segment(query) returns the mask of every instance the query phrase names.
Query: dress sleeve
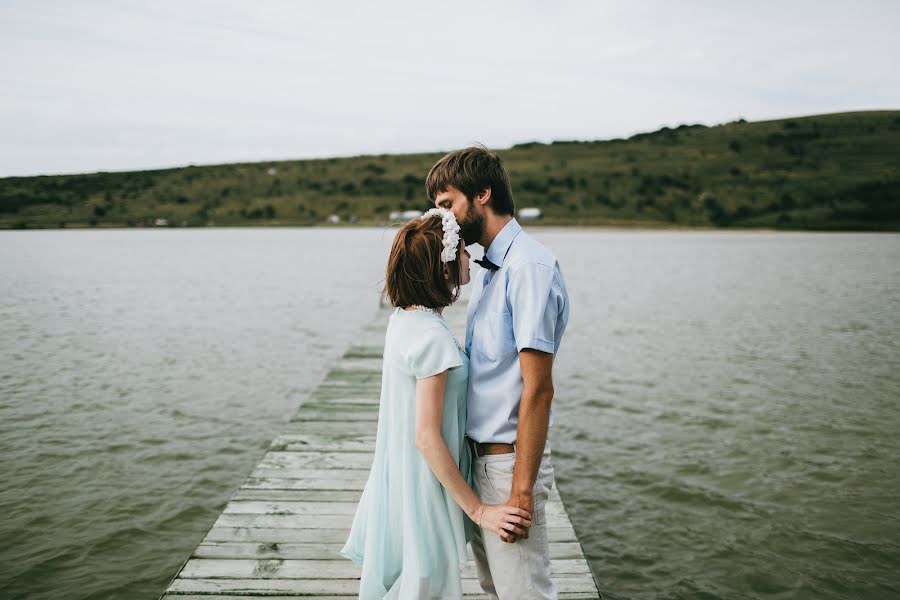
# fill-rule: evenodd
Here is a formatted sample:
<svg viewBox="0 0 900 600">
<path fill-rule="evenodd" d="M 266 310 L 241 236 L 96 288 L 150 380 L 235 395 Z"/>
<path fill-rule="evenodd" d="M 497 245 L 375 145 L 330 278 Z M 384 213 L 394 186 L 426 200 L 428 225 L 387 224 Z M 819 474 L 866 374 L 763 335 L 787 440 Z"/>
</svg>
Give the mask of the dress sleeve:
<svg viewBox="0 0 900 600">
<path fill-rule="evenodd" d="M 450 369 L 462 366 L 458 348 L 451 333 L 441 326 L 425 327 L 410 345 L 407 354 L 407 361 L 416 379 L 421 379 L 433 376 Z"/>
</svg>

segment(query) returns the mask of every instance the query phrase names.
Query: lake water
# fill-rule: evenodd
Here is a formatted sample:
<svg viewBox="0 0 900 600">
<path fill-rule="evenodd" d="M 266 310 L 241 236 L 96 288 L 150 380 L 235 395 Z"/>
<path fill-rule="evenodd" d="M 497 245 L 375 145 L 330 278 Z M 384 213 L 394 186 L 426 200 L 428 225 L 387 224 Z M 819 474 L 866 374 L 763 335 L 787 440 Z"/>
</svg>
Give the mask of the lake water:
<svg viewBox="0 0 900 600">
<path fill-rule="evenodd" d="M 899 235 L 684 231 L 670 232 L 535 229 L 532 233 L 555 251 L 566 275 L 572 303 L 570 323 L 556 365 L 556 425 L 551 435 L 559 486 L 605 598 L 881 598 L 900 596 L 900 465 L 900 239 Z M 392 229 L 166 229 L 152 230 L 13 231 L 0 233 L 0 481 L 0 594 L 3 598 L 156 599 L 296 409 L 374 314 Z"/>
</svg>

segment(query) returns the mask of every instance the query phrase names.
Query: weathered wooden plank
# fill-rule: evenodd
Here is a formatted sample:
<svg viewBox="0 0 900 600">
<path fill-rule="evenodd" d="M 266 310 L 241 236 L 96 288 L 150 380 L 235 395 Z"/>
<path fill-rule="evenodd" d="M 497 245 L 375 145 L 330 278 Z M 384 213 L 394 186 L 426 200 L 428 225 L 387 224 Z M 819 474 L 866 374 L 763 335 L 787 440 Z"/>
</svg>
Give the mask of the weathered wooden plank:
<svg viewBox="0 0 900 600">
<path fill-rule="evenodd" d="M 216 542 L 244 542 L 267 543 L 306 543 L 310 542 L 325 543 L 345 543 L 349 535 L 350 523 L 345 528 L 329 530 L 325 529 L 300 529 L 296 528 L 288 529 L 236 528 L 213 526 L 203 539 L 203 543 Z"/>
<path fill-rule="evenodd" d="M 281 478 L 252 476 L 240 488 L 249 489 L 305 490 L 363 491 L 365 484 L 365 479 L 348 479 L 344 480 L 333 478 Z"/>
<path fill-rule="evenodd" d="M 257 594 L 252 595 L 216 594 L 179 594 L 167 594 L 160 600 L 258 600 L 261 596 Z M 596 592 L 562 592 L 558 594 L 559 600 L 599 600 L 601 596 Z M 358 600 L 358 594 L 349 595 L 314 595 L 315 600 Z M 298 595 L 274 595 L 266 594 L 264 600 L 296 600 Z M 469 600 L 490 600 L 490 596 L 480 593 L 464 593 L 464 599 Z"/>
<path fill-rule="evenodd" d="M 347 480 L 360 480 L 365 481 L 369 475 L 370 469 L 366 468 L 325 469 L 306 468 L 289 471 L 283 474 L 281 478 L 296 479 L 324 479 Z M 271 470 L 280 470 L 267 467 L 262 467 L 262 469 Z"/>
<path fill-rule="evenodd" d="M 284 500 L 286 501 L 243 501 L 232 499 L 224 508 L 223 513 L 240 514 L 264 514 L 281 515 L 306 514 L 317 515 L 321 514 L 344 515 L 354 515 L 357 507 L 357 501 L 337 501 L 325 502 Z M 549 523 L 560 522 L 569 523 L 568 516 L 561 502 L 548 502 L 545 506 L 545 515 Z"/>
<path fill-rule="evenodd" d="M 337 441 L 344 439 L 352 439 L 362 435 L 376 435 L 376 427 L 374 423 L 366 421 L 353 422 L 339 421 L 299 421 L 295 422 L 291 421 L 284 426 L 282 432 L 286 434 L 312 435 L 317 434 L 326 436 L 330 439 Z"/>
<path fill-rule="evenodd" d="M 304 404 L 297 412 L 312 411 L 325 411 L 333 413 L 352 412 L 360 412 L 379 413 L 379 405 L 375 402 L 366 402 L 332 399 L 327 401 L 311 401 Z"/>
<path fill-rule="evenodd" d="M 258 594 L 249 595 L 221 594 L 209 594 L 171 593 L 164 596 L 159 600 L 258 600 L 261 596 Z M 314 596 L 315 600 L 358 600 L 358 594 L 353 594 L 349 595 L 329 595 L 325 596 L 319 595 Z M 303 596 L 291 595 L 277 595 L 265 594 L 265 600 L 297 600 L 297 598 Z"/>
<path fill-rule="evenodd" d="M 312 397 L 319 393 L 336 392 L 341 392 L 346 393 L 355 391 L 359 393 L 379 393 L 381 385 L 380 380 L 371 379 L 365 380 L 354 380 L 341 376 L 341 378 L 326 379 L 315 390 Z"/>
<path fill-rule="evenodd" d="M 346 371 L 361 371 L 369 373 L 376 373 L 381 374 L 383 365 L 383 360 L 381 355 L 375 356 L 365 356 L 367 357 L 357 356 L 349 357 L 345 354 L 339 364 L 339 369 Z"/>
<path fill-rule="evenodd" d="M 359 396 L 368 395 L 372 397 L 370 404 L 377 407 L 380 402 L 380 393 L 376 390 L 366 390 L 362 391 L 356 390 L 330 390 L 328 391 L 317 391 L 311 394 L 309 398 L 309 402 L 340 402 L 344 401 L 362 403 Z"/>
<path fill-rule="evenodd" d="M 349 579 L 361 577 L 361 567 L 348 560 L 332 560 L 310 559 L 303 560 L 283 559 L 212 559 L 192 558 L 185 565 L 180 575 L 183 578 L 227 578 L 238 579 L 247 578 L 292 579 Z M 586 559 L 558 559 L 551 561 L 551 570 L 554 575 L 565 575 L 569 576 L 590 574 Z M 469 579 L 478 578 L 474 562 L 469 562 L 460 569 L 461 577 Z"/>
<path fill-rule="evenodd" d="M 323 560 L 319 559 L 297 560 L 269 559 L 254 560 L 236 559 L 206 559 L 192 558 L 183 567 L 180 578 L 217 578 L 246 579 L 256 578 L 269 579 L 352 579 L 361 577 L 361 567 L 348 560 Z"/>
<path fill-rule="evenodd" d="M 293 513 L 289 514 L 252 514 L 231 512 L 220 514 L 215 524 L 222 527 L 287 528 L 291 527 L 310 528 L 339 528 L 352 520 L 352 513 L 330 514 Z M 566 515 L 546 514 L 548 528 L 563 528 L 570 527 L 570 522 Z"/>
<path fill-rule="evenodd" d="M 205 558 L 214 559 L 218 558 L 237 559 L 311 559 L 334 560 L 347 560 L 339 554 L 344 543 L 280 543 L 224 542 L 202 542 L 192 553 L 191 558 Z"/>
<path fill-rule="evenodd" d="M 325 418 L 318 422 L 313 419 L 309 418 L 309 414 L 322 411 L 310 410 L 300 423 L 296 423 L 296 417 L 304 412 L 301 408 L 284 426 L 283 433 L 292 434 L 315 433 L 326 433 L 331 436 L 356 436 L 365 434 L 374 436 L 376 432 L 374 425 L 366 421 L 360 422 L 336 421 L 330 418 Z"/>
<path fill-rule="evenodd" d="M 270 514 L 293 515 L 354 515 L 358 505 L 357 501 L 343 502 L 299 502 L 289 501 L 277 502 L 255 501 L 242 501 L 230 500 L 225 507 L 222 514 Z"/>
<path fill-rule="evenodd" d="M 372 385 L 359 386 L 353 385 L 323 385 L 316 389 L 309 397 L 309 401 L 321 400 L 325 400 L 329 401 L 333 399 L 340 398 L 367 396 L 373 396 L 380 399 L 380 387 Z"/>
<path fill-rule="evenodd" d="M 291 490 L 239 488 L 231 498 L 233 500 L 283 501 L 349 501 L 358 502 L 361 496 L 361 491 L 357 490 L 344 491 L 326 490 Z"/>
<path fill-rule="evenodd" d="M 181 593 L 168 593 L 159 600 L 258 600 L 261 596 L 258 594 L 247 595 L 241 594 L 237 595 L 233 594 L 213 594 L 205 593 L 201 594 Z M 350 595 L 341 595 L 337 596 L 333 595 L 318 595 L 314 596 L 315 600 L 358 600 L 358 594 L 352 594 Z M 277 595 L 265 594 L 265 600 L 297 600 L 298 595 Z"/>
<path fill-rule="evenodd" d="M 357 368 L 346 368 L 342 365 L 331 369 L 327 374 L 324 381 L 330 383 L 334 381 L 349 381 L 363 383 L 368 383 L 374 381 L 380 381 L 382 373 L 380 368 L 361 369 Z"/>
<path fill-rule="evenodd" d="M 224 513 L 219 515 L 215 523 L 217 527 L 252 528 L 285 528 L 338 529 L 349 525 L 348 515 L 335 515 L 331 514 L 311 515 L 305 514 L 275 515 L 242 514 Z"/>
<path fill-rule="evenodd" d="M 355 378 L 345 373 L 334 376 L 318 387 L 316 392 L 326 391 L 338 391 L 347 392 L 353 390 L 378 394 L 381 387 L 380 374 L 378 379 L 373 379 L 373 375 L 366 376 L 362 374 Z"/>
<path fill-rule="evenodd" d="M 257 594 L 252 595 L 218 594 L 179 594 L 167 594 L 160 600 L 258 600 L 261 596 Z M 600 600 L 598 592 L 560 592 L 558 596 L 559 600 Z M 358 595 L 354 593 L 350 595 L 314 595 L 315 600 L 358 600 Z M 475 593 L 464 593 L 465 600 L 490 600 L 489 596 L 481 592 Z M 296 600 L 298 595 L 276 595 L 266 594 L 264 600 Z"/>
<path fill-rule="evenodd" d="M 275 594 L 304 595 L 353 594 L 358 592 L 359 579 L 280 579 L 258 578 L 211 578 L 207 579 L 191 578 L 177 578 L 169 589 L 169 593 L 193 593 L 208 594 L 213 593 L 270 595 Z M 560 576 L 553 578 L 561 593 L 577 592 L 588 593 L 597 590 L 591 576 L 577 576 Z M 478 580 L 466 578 L 462 580 L 464 594 L 482 594 Z"/>
<path fill-rule="evenodd" d="M 346 350 L 343 356 L 344 359 L 376 359 L 381 360 L 383 356 L 383 344 L 379 345 L 356 345 L 352 346 Z"/>
<path fill-rule="evenodd" d="M 251 477 L 242 485 L 240 489 L 251 489 L 308 490 L 363 491 L 365 480 L 308 479 L 296 479 Z"/>
<path fill-rule="evenodd" d="M 348 521 L 345 527 L 338 529 L 325 529 L 296 527 L 292 528 L 231 527 L 225 527 L 215 524 L 203 540 L 204 543 L 211 542 L 246 542 L 269 543 L 304 543 L 308 542 L 331 543 L 345 543 L 349 534 L 352 523 Z M 563 542 L 578 542 L 573 527 L 548 527 L 548 539 L 550 543 Z"/>
<path fill-rule="evenodd" d="M 291 418 L 291 422 L 330 421 L 345 423 L 349 421 L 360 422 L 369 422 L 371 430 L 375 432 L 375 426 L 378 416 L 378 411 L 351 411 L 329 410 L 319 410 L 311 409 L 309 410 L 300 410 Z"/>
<path fill-rule="evenodd" d="M 329 469 L 371 469 L 374 453 L 370 452 L 333 452 L 310 450 L 300 452 L 288 452 L 270 451 L 266 453 L 258 466 L 262 466 L 274 469 L 297 470 L 305 470 L 310 468 Z"/>
<path fill-rule="evenodd" d="M 376 392 L 367 396 L 355 396 L 345 395 L 330 397 L 326 401 L 322 401 L 322 403 L 328 405 L 332 404 L 337 405 L 342 405 L 346 404 L 368 406 L 378 406 L 380 403 L 380 399 L 379 394 Z M 316 399 L 317 398 L 311 398 L 309 402 L 305 402 L 302 406 L 311 406 Z"/>
<path fill-rule="evenodd" d="M 195 550 L 191 557 L 202 558 L 233 558 L 256 559 L 269 558 L 292 559 L 314 559 L 347 560 L 338 553 L 344 543 L 279 543 L 227 542 L 203 542 Z M 582 548 L 578 542 L 558 542 L 550 545 L 550 559 L 570 559 L 583 558 Z M 474 560 L 470 544 L 467 548 L 469 560 Z"/>
<path fill-rule="evenodd" d="M 353 482 L 358 485 L 364 485 L 369 475 L 369 469 L 308 469 L 292 471 L 286 471 L 282 469 L 272 469 L 265 467 L 256 467 L 246 482 L 247 487 L 251 487 L 263 480 L 319 481 L 326 482 Z M 323 487 L 319 488 L 303 486 L 299 489 L 357 489 L 354 487 L 350 488 L 344 487 Z M 251 483 L 251 479 L 256 480 Z M 288 489 L 298 489 L 294 487 Z"/>
<path fill-rule="evenodd" d="M 310 397 L 311 400 L 326 400 L 338 397 L 344 397 L 362 395 L 380 395 L 380 387 L 375 385 L 362 385 L 345 383 L 340 385 L 332 382 L 327 385 L 322 385 L 313 392 Z"/>
<path fill-rule="evenodd" d="M 180 577 L 173 581 L 168 591 L 172 594 L 184 593 L 215 594 L 244 594 L 262 596 L 268 596 L 274 594 L 304 595 L 349 594 L 358 593 L 359 579 L 344 579 L 340 580 L 330 579 L 252 579 L 206 579 L 184 578 Z"/>
<path fill-rule="evenodd" d="M 338 452 L 374 452 L 376 438 L 374 430 L 367 433 L 354 436 L 344 435 L 344 439 L 336 440 L 320 434 L 305 433 L 301 434 L 282 434 L 275 438 L 270 446 L 269 451 L 298 451 L 302 452 L 313 451 L 337 453 Z"/>
</svg>

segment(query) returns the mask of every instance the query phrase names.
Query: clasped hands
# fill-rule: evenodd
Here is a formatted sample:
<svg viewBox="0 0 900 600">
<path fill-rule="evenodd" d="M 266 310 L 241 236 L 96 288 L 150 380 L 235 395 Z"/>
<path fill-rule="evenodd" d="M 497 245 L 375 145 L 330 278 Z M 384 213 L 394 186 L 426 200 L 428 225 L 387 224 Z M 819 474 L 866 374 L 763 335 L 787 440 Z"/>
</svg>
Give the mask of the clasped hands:
<svg viewBox="0 0 900 600">
<path fill-rule="evenodd" d="M 525 493 L 512 493 L 506 504 L 480 504 L 474 513 L 472 520 L 481 527 L 499 535 L 504 542 L 514 543 L 520 539 L 528 539 L 529 535 L 528 531 L 532 523 L 533 501 L 533 495 Z"/>
</svg>

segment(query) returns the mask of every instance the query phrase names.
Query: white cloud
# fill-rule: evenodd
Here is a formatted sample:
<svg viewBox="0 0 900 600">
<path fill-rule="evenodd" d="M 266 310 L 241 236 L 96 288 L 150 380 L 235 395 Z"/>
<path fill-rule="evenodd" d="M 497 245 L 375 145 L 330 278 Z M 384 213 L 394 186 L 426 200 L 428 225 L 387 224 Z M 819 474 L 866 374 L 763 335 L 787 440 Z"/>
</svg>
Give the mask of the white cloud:
<svg viewBox="0 0 900 600">
<path fill-rule="evenodd" d="M 900 107 L 900 81 L 895 77 L 900 9 L 891 2 L 836 3 L 590 2 L 532 3 L 311 2 L 271 1 L 238 4 L 206 1 L 31 3 L 18 0 L 0 5 L 0 175 L 130 169 L 221 162 L 447 149 L 477 140 L 498 147 L 529 140 L 590 139 L 620 136 L 684 122 L 714 123 L 737 118 L 760 119 L 831 111 Z"/>
</svg>

